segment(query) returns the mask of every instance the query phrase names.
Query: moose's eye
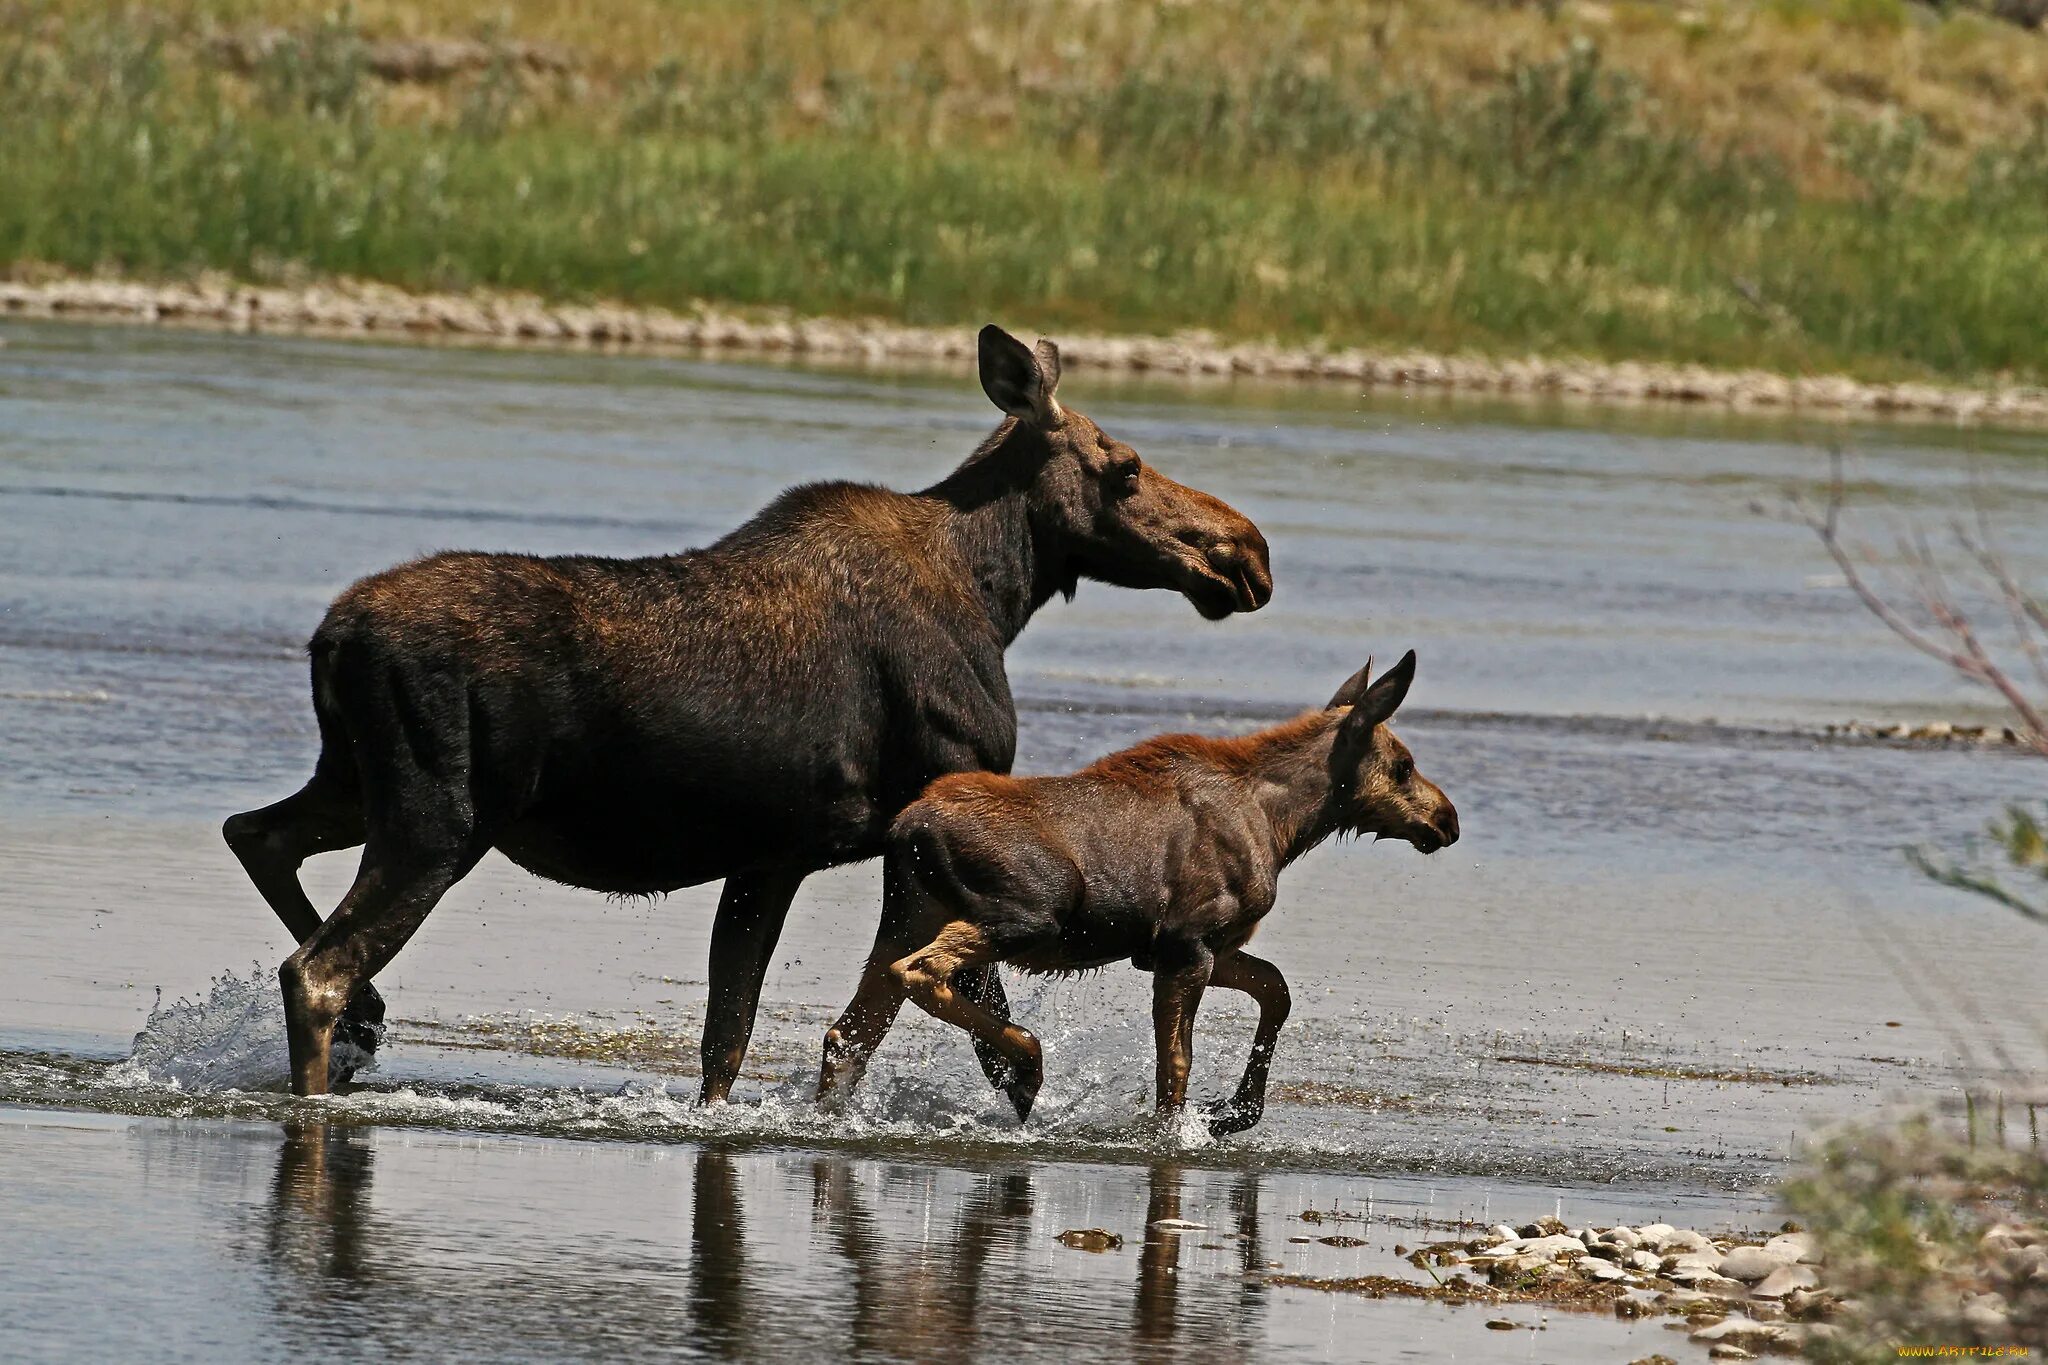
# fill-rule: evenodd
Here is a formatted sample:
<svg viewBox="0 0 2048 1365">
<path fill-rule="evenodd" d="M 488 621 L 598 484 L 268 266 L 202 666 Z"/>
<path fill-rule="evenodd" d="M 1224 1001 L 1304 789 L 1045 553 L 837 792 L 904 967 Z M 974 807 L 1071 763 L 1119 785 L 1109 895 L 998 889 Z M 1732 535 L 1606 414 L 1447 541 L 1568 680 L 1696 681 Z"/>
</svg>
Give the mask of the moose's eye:
<svg viewBox="0 0 2048 1365">
<path fill-rule="evenodd" d="M 1114 494 L 1119 497 L 1130 497 L 1139 491 L 1141 467 L 1138 461 L 1133 460 L 1114 466 L 1110 472 L 1110 485 Z"/>
<path fill-rule="evenodd" d="M 1397 784 L 1404 784 L 1412 778 L 1415 772 L 1413 761 L 1406 756 L 1395 761 L 1390 768 L 1390 779 Z"/>
</svg>

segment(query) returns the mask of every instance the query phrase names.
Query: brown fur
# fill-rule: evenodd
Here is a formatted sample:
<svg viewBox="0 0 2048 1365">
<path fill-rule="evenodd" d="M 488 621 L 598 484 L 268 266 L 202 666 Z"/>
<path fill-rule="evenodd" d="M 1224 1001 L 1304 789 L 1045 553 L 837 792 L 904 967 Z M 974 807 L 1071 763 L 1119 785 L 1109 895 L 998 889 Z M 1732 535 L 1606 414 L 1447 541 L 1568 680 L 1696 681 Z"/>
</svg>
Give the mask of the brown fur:
<svg viewBox="0 0 2048 1365">
<path fill-rule="evenodd" d="M 905 998 L 965 1030 L 1009 1061 L 1015 1074 L 1008 1088 L 1021 1117 L 1027 1114 L 1043 1073 L 1039 1043 L 1028 1032 L 961 999 L 944 984 L 961 969 L 1002 962 L 1036 972 L 1076 972 L 1124 959 L 1154 973 L 1160 1109 L 1177 1110 L 1184 1101 L 1194 1014 L 1206 986 L 1243 990 L 1261 1003 L 1259 1034 L 1239 1092 L 1214 1121 L 1218 1132 L 1247 1128 L 1262 1112 L 1267 1063 L 1287 1008 L 1286 985 L 1277 968 L 1242 951 L 1275 900 L 1279 871 L 1334 833 L 1404 838 L 1425 854 L 1457 841 L 1457 813 L 1440 789 L 1416 772 L 1409 751 L 1384 723 L 1405 697 L 1415 667 L 1412 653 L 1376 683 L 1361 669 L 1325 708 L 1243 738 L 1161 735 L 1062 777 L 1018 779 L 983 772 L 939 778 L 894 822 L 885 854 L 884 918 L 859 993 L 827 1037 L 820 1092 L 828 1098 L 851 1087 Z"/>
</svg>

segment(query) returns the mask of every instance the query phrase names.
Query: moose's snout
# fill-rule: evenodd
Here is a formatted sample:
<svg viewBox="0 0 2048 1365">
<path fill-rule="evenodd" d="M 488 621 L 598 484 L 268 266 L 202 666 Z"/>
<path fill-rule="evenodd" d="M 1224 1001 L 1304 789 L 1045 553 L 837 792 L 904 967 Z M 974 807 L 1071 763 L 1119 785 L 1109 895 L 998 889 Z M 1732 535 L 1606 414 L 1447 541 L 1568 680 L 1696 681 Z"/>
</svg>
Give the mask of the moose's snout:
<svg viewBox="0 0 2048 1365">
<path fill-rule="evenodd" d="M 1232 585 L 1239 611 L 1256 611 L 1270 600 L 1274 592 L 1265 538 L 1247 521 L 1240 536 L 1220 538 L 1207 552 L 1210 567 Z"/>
<path fill-rule="evenodd" d="M 1458 841 L 1460 832 L 1458 816 L 1454 806 L 1446 802 L 1433 821 L 1441 840 L 1440 847 L 1446 847 Z"/>
<path fill-rule="evenodd" d="M 1236 523 L 1224 531 L 1184 534 L 1181 538 L 1200 554 L 1198 573 L 1204 592 L 1189 594 L 1204 615 L 1215 620 L 1234 613 L 1255 611 L 1264 606 L 1274 593 L 1266 540 L 1252 523 L 1231 513 Z"/>
</svg>

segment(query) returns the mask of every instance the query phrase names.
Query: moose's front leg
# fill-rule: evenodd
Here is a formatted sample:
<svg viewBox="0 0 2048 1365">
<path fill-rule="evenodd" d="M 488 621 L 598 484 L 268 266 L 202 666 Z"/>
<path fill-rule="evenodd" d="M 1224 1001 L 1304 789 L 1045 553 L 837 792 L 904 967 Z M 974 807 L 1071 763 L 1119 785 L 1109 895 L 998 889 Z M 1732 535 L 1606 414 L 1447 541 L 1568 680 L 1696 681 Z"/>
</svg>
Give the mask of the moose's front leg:
<svg viewBox="0 0 2048 1365">
<path fill-rule="evenodd" d="M 1222 1136 L 1247 1130 L 1261 1120 L 1270 1065 L 1279 1032 L 1291 1009 L 1290 992 L 1278 968 L 1263 959 L 1235 951 L 1215 960 L 1209 984 L 1246 993 L 1258 1003 L 1260 1015 L 1247 1066 L 1233 1099 L 1211 1110 L 1208 1121 L 1212 1134 Z"/>
<path fill-rule="evenodd" d="M 1193 1026 L 1203 992 L 1209 982 L 1214 959 L 1208 949 L 1198 942 L 1190 945 L 1154 945 L 1154 1018 L 1157 1059 L 1156 1110 L 1163 1116 L 1178 1114 L 1185 1105 L 1187 1083 L 1191 1065 Z"/>
<path fill-rule="evenodd" d="M 705 1104 L 724 1102 L 739 1074 L 753 1028 L 762 984 L 790 905 L 806 873 L 777 869 L 743 873 L 726 878 L 711 935 L 705 1027 L 700 1049 L 703 1073 L 700 1099 Z"/>
</svg>

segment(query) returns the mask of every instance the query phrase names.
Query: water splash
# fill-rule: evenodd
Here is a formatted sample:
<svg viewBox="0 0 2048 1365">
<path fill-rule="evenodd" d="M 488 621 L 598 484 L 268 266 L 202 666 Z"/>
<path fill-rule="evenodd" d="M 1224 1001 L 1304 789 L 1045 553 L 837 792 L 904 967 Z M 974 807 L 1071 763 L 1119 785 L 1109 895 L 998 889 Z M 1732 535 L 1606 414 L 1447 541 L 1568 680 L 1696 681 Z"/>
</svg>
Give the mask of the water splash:
<svg viewBox="0 0 2048 1365">
<path fill-rule="evenodd" d="M 284 1012 L 275 970 L 253 963 L 247 974 L 226 973 L 214 978 L 206 996 L 181 998 L 167 1005 L 160 996 L 134 1040 L 128 1057 L 108 1071 L 105 1082 L 118 1087 L 165 1086 L 196 1092 L 288 1090 L 290 1071 Z M 374 1056 L 337 1038 L 332 1051 L 332 1069 L 337 1076 L 353 1069 L 359 1075 L 374 1068 Z"/>
</svg>

